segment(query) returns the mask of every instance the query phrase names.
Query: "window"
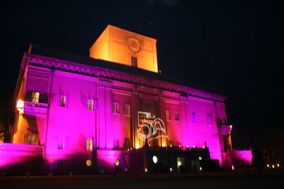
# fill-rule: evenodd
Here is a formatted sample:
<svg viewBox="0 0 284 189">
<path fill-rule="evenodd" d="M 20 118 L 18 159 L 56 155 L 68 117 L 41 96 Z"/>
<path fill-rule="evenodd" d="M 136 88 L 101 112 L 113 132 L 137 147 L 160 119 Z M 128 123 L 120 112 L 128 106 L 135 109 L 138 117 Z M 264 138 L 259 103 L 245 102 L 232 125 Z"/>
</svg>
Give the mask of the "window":
<svg viewBox="0 0 284 189">
<path fill-rule="evenodd" d="M 93 142 L 92 138 L 88 138 L 86 142 L 86 145 L 87 151 L 93 151 Z"/>
<path fill-rule="evenodd" d="M 113 113 L 118 114 L 120 113 L 119 108 L 119 103 L 115 102 L 113 108 Z"/>
<path fill-rule="evenodd" d="M 175 120 L 178 121 L 180 120 L 180 117 L 179 112 L 175 112 Z"/>
<path fill-rule="evenodd" d="M 38 103 L 39 102 L 39 98 L 40 94 L 39 92 L 32 92 L 32 102 Z"/>
<path fill-rule="evenodd" d="M 89 107 L 87 107 L 89 111 L 93 111 L 94 109 L 94 100 L 92 99 L 88 99 L 88 103 L 87 106 Z"/>
<path fill-rule="evenodd" d="M 35 142 L 35 135 L 33 134 L 29 135 L 28 134 L 28 138 L 27 141 L 28 139 L 28 144 L 34 144 Z"/>
<path fill-rule="evenodd" d="M 166 110 L 166 120 L 170 120 L 171 119 L 170 115 L 170 111 L 168 110 Z"/>
<path fill-rule="evenodd" d="M 30 133 L 29 133 L 25 135 L 25 143 L 28 144 L 35 144 L 36 138 L 36 134 Z"/>
<path fill-rule="evenodd" d="M 66 105 L 66 96 L 62 95 L 60 97 L 60 105 L 61 107 L 65 107 Z"/>
<path fill-rule="evenodd" d="M 125 113 L 124 111 L 125 115 L 128 115 L 129 116 L 131 112 L 130 111 L 130 104 L 125 104 Z"/>
<path fill-rule="evenodd" d="M 57 149 L 59 150 L 63 150 L 65 146 L 64 142 L 65 143 L 64 137 L 58 137 Z"/>
<path fill-rule="evenodd" d="M 138 64 L 136 63 L 138 63 L 137 58 L 138 57 L 131 56 L 131 66 L 136 67 L 137 67 Z"/>
<path fill-rule="evenodd" d="M 207 122 L 208 124 L 212 124 L 212 114 L 210 112 L 207 116 Z"/>
<path fill-rule="evenodd" d="M 192 112 L 192 123 L 196 123 L 196 113 L 194 112 Z"/>
</svg>

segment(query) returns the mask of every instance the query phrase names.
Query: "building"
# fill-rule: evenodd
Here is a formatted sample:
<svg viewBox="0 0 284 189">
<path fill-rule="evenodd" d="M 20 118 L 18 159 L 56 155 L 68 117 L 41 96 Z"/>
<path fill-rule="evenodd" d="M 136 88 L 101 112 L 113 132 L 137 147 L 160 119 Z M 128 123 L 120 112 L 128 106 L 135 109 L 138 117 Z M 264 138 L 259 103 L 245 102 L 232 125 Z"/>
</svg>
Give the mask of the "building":
<svg viewBox="0 0 284 189">
<path fill-rule="evenodd" d="M 16 89 L 17 107 L 15 125 L 11 144 L 0 147 L 4 153 L 15 147 L 18 153 L 13 159 L 30 161 L 35 152 L 37 161 L 42 157 L 44 169 L 53 171 L 57 170 L 66 171 L 77 170 L 107 172 L 121 168 L 125 171 L 148 170 L 152 172 L 166 170 L 181 172 L 182 168 L 191 171 L 201 167 L 202 161 L 217 161 L 221 167 L 233 165 L 232 157 L 245 156 L 246 163 L 251 164 L 251 151 L 239 152 L 233 150 L 230 134 L 232 127 L 226 123 L 225 97 L 219 94 L 197 89 L 165 78 L 158 70 L 157 52 L 155 39 L 116 27 L 108 25 L 92 46 L 89 53 L 89 58 L 65 54 L 31 45 L 29 51 L 25 53 L 22 61 Z M 21 148 L 25 148 L 25 153 L 30 152 L 21 158 L 15 158 L 22 155 Z M 152 162 L 161 164 L 160 168 L 155 168 Z M 2 159 L 2 166 L 7 162 Z"/>
</svg>

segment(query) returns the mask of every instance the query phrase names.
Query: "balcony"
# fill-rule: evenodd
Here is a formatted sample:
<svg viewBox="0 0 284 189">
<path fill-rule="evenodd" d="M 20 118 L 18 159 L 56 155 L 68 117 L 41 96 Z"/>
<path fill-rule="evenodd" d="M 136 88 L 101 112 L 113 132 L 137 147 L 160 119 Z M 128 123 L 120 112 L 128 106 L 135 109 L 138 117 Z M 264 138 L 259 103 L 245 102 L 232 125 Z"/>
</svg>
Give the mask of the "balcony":
<svg viewBox="0 0 284 189">
<path fill-rule="evenodd" d="M 17 108 L 20 113 L 23 113 L 29 115 L 45 115 L 47 114 L 48 104 L 46 103 L 32 102 L 28 101 L 24 101 L 18 100 L 17 104 Z"/>
<path fill-rule="evenodd" d="M 26 114 L 39 115 L 37 114 L 46 115 L 47 113 L 48 104 L 46 103 L 40 103 L 25 101 L 24 104 L 24 113 Z"/>
</svg>

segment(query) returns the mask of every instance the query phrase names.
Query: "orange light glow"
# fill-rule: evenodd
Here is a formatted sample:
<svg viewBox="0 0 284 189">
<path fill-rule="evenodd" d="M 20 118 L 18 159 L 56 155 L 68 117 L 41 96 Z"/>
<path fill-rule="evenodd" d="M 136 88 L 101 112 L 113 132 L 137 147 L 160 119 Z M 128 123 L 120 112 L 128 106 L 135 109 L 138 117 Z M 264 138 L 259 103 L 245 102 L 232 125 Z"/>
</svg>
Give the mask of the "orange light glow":
<svg viewBox="0 0 284 189">
<path fill-rule="evenodd" d="M 23 114 L 20 114 L 18 118 L 17 127 L 16 125 L 17 129 L 17 131 L 18 132 L 14 133 L 13 139 L 13 143 L 18 144 L 23 144 L 24 142 L 24 135 L 27 128 L 27 123 L 23 116 Z"/>
<path fill-rule="evenodd" d="M 104 60 L 112 62 L 129 66 L 132 66 L 149 71 L 158 73 L 157 55 L 156 44 L 156 39 L 151 38 L 110 25 L 108 25 L 99 37 L 91 47 L 89 51 L 89 55 L 91 58 Z"/>
<path fill-rule="evenodd" d="M 136 141 L 135 144 L 135 148 L 138 149 L 140 148 L 139 141 Z"/>
<path fill-rule="evenodd" d="M 16 107 L 17 109 L 20 113 L 23 113 L 24 109 L 24 101 L 20 99 L 17 101 Z"/>
<path fill-rule="evenodd" d="M 92 164 L 92 160 L 88 159 L 87 161 L 86 159 L 86 166 L 90 167 Z"/>
<path fill-rule="evenodd" d="M 162 141 L 162 147 L 167 147 L 167 143 Z"/>
</svg>

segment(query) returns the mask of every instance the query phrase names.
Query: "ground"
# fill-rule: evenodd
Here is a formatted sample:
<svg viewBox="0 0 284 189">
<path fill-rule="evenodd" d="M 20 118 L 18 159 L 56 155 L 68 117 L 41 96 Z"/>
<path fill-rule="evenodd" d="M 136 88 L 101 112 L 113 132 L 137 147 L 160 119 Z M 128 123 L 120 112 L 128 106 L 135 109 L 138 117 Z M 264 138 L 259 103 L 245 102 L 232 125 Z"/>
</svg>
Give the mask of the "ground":
<svg viewBox="0 0 284 189">
<path fill-rule="evenodd" d="M 19 188 L 24 189 L 33 189 L 31 188 L 43 189 L 48 188 L 57 189 L 69 188 L 67 189 L 79 188 L 86 189 L 97 188 L 101 189 L 116 188 L 124 188 L 131 189 L 129 188 L 142 189 L 160 188 L 167 189 L 200 189 L 204 188 L 217 189 L 227 188 L 232 189 L 248 189 L 255 188 L 260 189 L 275 188 L 282 185 L 284 177 L 284 172 L 280 173 L 222 173 L 206 174 L 184 175 L 90 175 L 84 176 L 80 175 L 54 176 L 30 176 L 12 177 L 4 176 L 0 177 L 0 189 L 15 189 Z"/>
</svg>

